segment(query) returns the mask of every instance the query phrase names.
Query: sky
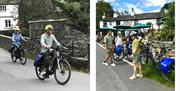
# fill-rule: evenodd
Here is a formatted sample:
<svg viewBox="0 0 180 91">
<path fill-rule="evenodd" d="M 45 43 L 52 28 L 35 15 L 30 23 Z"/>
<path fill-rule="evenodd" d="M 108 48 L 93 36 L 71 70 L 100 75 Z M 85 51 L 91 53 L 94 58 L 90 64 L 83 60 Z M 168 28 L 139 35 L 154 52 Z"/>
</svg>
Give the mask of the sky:
<svg viewBox="0 0 180 91">
<path fill-rule="evenodd" d="M 165 3 L 172 1 L 173 0 L 105 0 L 105 1 L 110 3 L 112 6 L 114 10 L 119 10 L 117 11 L 124 12 L 126 10 L 130 12 L 132 9 L 133 7 L 136 14 L 141 13 L 155 12 L 159 12 L 162 7 L 163 7 Z"/>
</svg>

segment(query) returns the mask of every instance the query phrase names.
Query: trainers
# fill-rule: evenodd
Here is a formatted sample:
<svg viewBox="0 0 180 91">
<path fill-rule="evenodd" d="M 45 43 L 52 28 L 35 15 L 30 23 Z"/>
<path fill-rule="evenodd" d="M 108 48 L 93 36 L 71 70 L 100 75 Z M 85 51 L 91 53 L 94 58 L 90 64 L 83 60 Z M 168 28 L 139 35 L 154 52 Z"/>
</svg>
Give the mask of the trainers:
<svg viewBox="0 0 180 91">
<path fill-rule="evenodd" d="M 141 74 L 136 74 L 137 77 L 142 78 L 144 76 Z"/>
<path fill-rule="evenodd" d="M 107 66 L 108 64 L 108 63 L 104 61 L 103 64 Z"/>
<path fill-rule="evenodd" d="M 111 63 L 111 66 L 117 66 L 113 63 Z"/>
<path fill-rule="evenodd" d="M 49 74 L 46 73 L 42 76 L 45 78 L 49 78 Z"/>
</svg>

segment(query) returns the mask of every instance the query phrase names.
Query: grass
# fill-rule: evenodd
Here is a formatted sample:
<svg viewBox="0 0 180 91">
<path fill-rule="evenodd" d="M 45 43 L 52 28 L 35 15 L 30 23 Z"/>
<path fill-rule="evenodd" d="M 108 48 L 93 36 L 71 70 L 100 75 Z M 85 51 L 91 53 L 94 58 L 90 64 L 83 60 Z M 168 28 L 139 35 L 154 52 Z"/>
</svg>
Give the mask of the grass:
<svg viewBox="0 0 180 91">
<path fill-rule="evenodd" d="M 158 82 L 167 86 L 168 87 L 174 88 L 175 87 L 175 83 L 169 81 L 165 79 L 159 74 L 156 72 L 156 70 L 149 66 L 153 66 L 150 64 L 146 64 L 144 65 L 143 66 L 143 71 L 144 77 L 146 77 L 150 79 L 152 79 Z M 172 74 L 174 77 L 175 72 L 173 72 Z"/>
</svg>

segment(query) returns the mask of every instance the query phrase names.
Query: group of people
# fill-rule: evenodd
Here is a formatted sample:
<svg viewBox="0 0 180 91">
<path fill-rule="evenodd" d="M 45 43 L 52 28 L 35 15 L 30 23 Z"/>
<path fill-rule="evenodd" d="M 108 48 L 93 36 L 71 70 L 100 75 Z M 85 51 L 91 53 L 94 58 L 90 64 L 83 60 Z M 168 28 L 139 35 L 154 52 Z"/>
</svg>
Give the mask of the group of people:
<svg viewBox="0 0 180 91">
<path fill-rule="evenodd" d="M 54 45 L 58 46 L 62 46 L 61 45 L 57 40 L 53 34 L 54 28 L 53 26 L 49 24 L 50 25 L 46 25 L 44 30 L 46 31 L 41 35 L 40 43 L 41 45 L 41 49 L 40 51 L 42 55 L 43 53 L 43 62 L 45 62 L 46 66 L 46 72 L 43 76 L 47 78 L 49 78 L 49 73 L 48 75 L 50 68 L 50 63 L 52 63 L 52 60 L 48 60 L 48 56 L 46 52 L 46 51 Z M 21 34 L 19 27 L 17 26 L 15 31 L 12 35 L 12 46 L 9 50 L 10 53 L 12 53 L 21 45 L 23 41 L 27 41 Z"/>
<path fill-rule="evenodd" d="M 117 32 L 117 36 L 114 38 L 112 35 L 112 31 L 109 30 L 107 33 L 107 34 L 104 38 L 105 47 L 107 51 L 107 55 L 103 63 L 104 65 L 108 65 L 108 62 L 107 61 L 109 60 L 111 66 L 116 66 L 116 64 L 112 61 L 113 57 L 114 47 L 116 48 L 117 47 L 123 48 L 124 46 L 124 44 L 126 44 L 126 48 L 131 47 L 132 50 L 131 51 L 127 50 L 128 55 L 130 55 L 133 59 L 132 64 L 133 62 L 132 68 L 133 66 L 133 73 L 131 77 L 128 78 L 131 80 L 133 80 L 137 78 L 138 77 L 142 78 L 143 77 L 141 64 L 140 63 L 140 50 L 139 46 L 142 42 L 144 45 L 145 41 L 143 33 L 136 34 L 138 33 L 134 31 L 133 30 L 130 34 L 130 37 L 126 38 L 126 41 L 122 41 L 124 40 L 120 32 Z M 139 68 L 139 72 L 137 75 L 137 68 Z M 128 45 L 131 44 L 131 46 Z M 121 51 L 123 51 L 122 49 Z"/>
</svg>

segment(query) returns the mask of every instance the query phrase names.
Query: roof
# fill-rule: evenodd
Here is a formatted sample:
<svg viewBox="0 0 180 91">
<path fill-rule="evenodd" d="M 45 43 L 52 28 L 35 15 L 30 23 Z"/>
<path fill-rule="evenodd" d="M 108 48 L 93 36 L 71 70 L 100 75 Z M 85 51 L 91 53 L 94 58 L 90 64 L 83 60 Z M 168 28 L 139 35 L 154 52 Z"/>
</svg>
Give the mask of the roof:
<svg viewBox="0 0 180 91">
<path fill-rule="evenodd" d="M 149 13 L 135 14 L 134 16 L 128 15 L 121 15 L 116 18 L 111 18 L 101 19 L 104 21 L 112 21 L 116 20 L 125 21 L 136 20 L 140 20 L 153 19 L 157 19 L 164 18 L 165 17 L 165 13 L 163 12 L 156 12 L 154 13 Z"/>
<path fill-rule="evenodd" d="M 19 0 L 0 0 L 0 5 L 10 5 L 13 4 L 11 5 L 17 4 L 21 1 Z"/>
</svg>

